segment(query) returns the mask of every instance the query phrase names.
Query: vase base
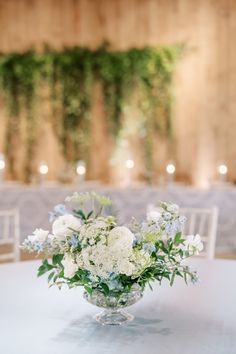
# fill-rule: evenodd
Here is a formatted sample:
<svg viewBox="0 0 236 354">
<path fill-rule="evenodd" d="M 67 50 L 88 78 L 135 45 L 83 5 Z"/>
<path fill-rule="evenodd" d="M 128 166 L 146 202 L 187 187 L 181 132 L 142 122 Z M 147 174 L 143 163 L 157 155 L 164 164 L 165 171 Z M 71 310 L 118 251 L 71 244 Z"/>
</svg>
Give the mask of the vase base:
<svg viewBox="0 0 236 354">
<path fill-rule="evenodd" d="M 127 323 L 133 320 L 134 318 L 134 316 L 130 314 L 123 310 L 120 310 L 114 311 L 105 310 L 95 315 L 94 319 L 95 318 L 100 324 L 105 325 L 122 325 Z"/>
</svg>

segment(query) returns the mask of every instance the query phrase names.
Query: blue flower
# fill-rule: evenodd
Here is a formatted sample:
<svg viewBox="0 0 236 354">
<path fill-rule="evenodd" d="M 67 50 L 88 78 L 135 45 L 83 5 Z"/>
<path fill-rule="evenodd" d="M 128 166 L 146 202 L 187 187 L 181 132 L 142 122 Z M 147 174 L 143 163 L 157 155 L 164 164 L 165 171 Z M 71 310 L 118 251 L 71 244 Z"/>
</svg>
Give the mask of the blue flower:
<svg viewBox="0 0 236 354">
<path fill-rule="evenodd" d="M 179 219 L 180 224 L 184 224 L 186 221 L 188 219 L 184 216 L 180 216 Z"/>
<path fill-rule="evenodd" d="M 49 212 L 49 221 L 52 222 L 58 217 L 66 214 L 69 214 L 68 210 L 67 210 L 65 205 L 63 204 L 59 204 L 55 206 L 53 211 L 51 212 Z"/>
<path fill-rule="evenodd" d="M 166 234 L 170 236 L 174 236 L 176 233 L 180 231 L 181 227 L 180 223 L 178 219 L 175 220 L 166 224 L 165 228 Z"/>
<path fill-rule="evenodd" d="M 144 250 L 150 253 L 150 254 L 156 251 L 156 249 L 155 245 L 154 245 L 150 243 L 144 243 L 143 246 L 143 250 Z"/>
<path fill-rule="evenodd" d="M 54 207 L 54 212 L 59 215 L 63 215 L 68 214 L 68 212 L 65 205 L 63 204 L 59 204 Z"/>
<path fill-rule="evenodd" d="M 112 279 L 117 276 L 116 275 L 114 272 L 110 272 L 109 274 L 109 278 Z"/>
<path fill-rule="evenodd" d="M 71 246 L 75 248 L 79 246 L 80 242 L 80 241 L 77 234 L 72 234 L 72 236 L 70 242 L 69 242 Z"/>
<path fill-rule="evenodd" d="M 36 241 L 33 246 L 35 251 L 38 252 L 42 252 L 43 250 L 43 245 L 40 243 Z"/>
<path fill-rule="evenodd" d="M 53 212 L 49 212 L 49 222 L 52 223 L 57 217 L 57 215 Z"/>
</svg>

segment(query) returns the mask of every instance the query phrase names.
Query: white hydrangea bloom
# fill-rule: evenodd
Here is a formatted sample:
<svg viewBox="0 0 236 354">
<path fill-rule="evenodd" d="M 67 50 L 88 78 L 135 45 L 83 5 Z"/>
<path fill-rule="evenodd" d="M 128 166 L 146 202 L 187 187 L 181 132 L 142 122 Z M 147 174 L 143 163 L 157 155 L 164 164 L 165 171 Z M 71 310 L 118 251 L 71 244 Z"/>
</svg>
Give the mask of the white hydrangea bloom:
<svg viewBox="0 0 236 354">
<path fill-rule="evenodd" d="M 146 268 L 152 265 L 152 260 L 149 252 L 146 251 L 142 249 L 140 250 L 135 250 L 133 254 L 133 259 L 135 266 L 135 270 L 133 273 L 133 275 L 137 275 L 143 271 Z"/>
<path fill-rule="evenodd" d="M 63 258 L 62 262 L 64 269 L 64 276 L 68 278 L 72 278 L 75 274 L 78 269 L 78 266 L 73 259 L 70 254 L 65 254 L 64 258 Z"/>
<path fill-rule="evenodd" d="M 191 235 L 187 236 L 185 242 L 184 240 L 184 244 L 182 248 L 184 251 L 188 251 L 191 255 L 192 254 L 198 255 L 203 249 L 203 244 L 201 240 L 201 238 L 199 234 L 195 235 Z"/>
<path fill-rule="evenodd" d="M 68 214 L 60 216 L 54 221 L 54 222 L 52 226 L 53 235 L 57 236 L 59 238 L 63 238 L 72 234 L 74 229 L 75 230 L 77 231 L 80 229 L 81 225 L 81 221 L 76 217 L 72 215 Z"/>
<path fill-rule="evenodd" d="M 89 270 L 93 276 L 99 276 L 104 278 L 108 277 L 110 273 L 117 273 L 129 275 L 133 274 L 134 266 L 131 261 L 132 253 L 133 252 L 132 248 L 123 249 L 119 249 L 115 247 L 116 243 L 111 246 L 98 242 L 97 244 L 92 246 L 88 246 L 82 249 L 81 253 L 77 256 L 77 263 L 79 267 Z"/>
<path fill-rule="evenodd" d="M 124 275 L 130 276 L 134 273 L 135 269 L 135 265 L 131 262 L 129 258 L 123 257 L 119 257 L 119 259 L 117 261 L 117 265 L 116 272 L 122 274 L 126 274 Z"/>
<path fill-rule="evenodd" d="M 41 244 L 43 244 L 46 240 L 49 234 L 49 231 L 41 229 L 42 228 L 37 228 L 33 233 L 33 234 L 28 236 L 28 240 L 33 243 L 37 242 Z"/>
<path fill-rule="evenodd" d="M 109 255 L 107 246 L 100 243 L 99 243 L 94 246 L 87 247 L 83 249 L 77 258 L 77 262 L 80 267 L 87 270 L 91 272 L 92 275 L 97 276 L 106 277 L 108 273 L 113 271 L 112 266 L 112 261 L 110 257 L 109 259 Z"/>
<path fill-rule="evenodd" d="M 80 239 L 82 243 L 82 245 L 93 245 L 98 241 L 100 241 L 105 244 L 106 242 L 106 231 L 107 225 L 105 221 L 103 220 L 94 220 L 92 224 L 84 224 L 80 229 Z"/>
</svg>

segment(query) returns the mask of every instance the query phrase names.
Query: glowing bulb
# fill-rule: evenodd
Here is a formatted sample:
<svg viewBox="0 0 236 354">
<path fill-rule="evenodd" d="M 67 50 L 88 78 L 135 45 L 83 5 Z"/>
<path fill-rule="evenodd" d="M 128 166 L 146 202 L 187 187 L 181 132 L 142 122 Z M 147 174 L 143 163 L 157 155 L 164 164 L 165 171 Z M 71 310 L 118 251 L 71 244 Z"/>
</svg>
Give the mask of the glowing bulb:
<svg viewBox="0 0 236 354">
<path fill-rule="evenodd" d="M 226 165 L 223 164 L 218 166 L 218 171 L 220 175 L 226 175 L 228 171 L 228 169 Z"/>
<path fill-rule="evenodd" d="M 125 162 L 126 168 L 130 169 L 134 168 L 134 161 L 131 159 L 126 160 L 126 164 Z"/>
<path fill-rule="evenodd" d="M 76 170 L 77 174 L 80 175 L 85 175 L 86 171 L 86 170 L 85 166 L 81 165 L 79 165 Z"/>
<path fill-rule="evenodd" d="M 3 170 L 5 167 L 5 162 L 2 158 L 0 161 L 0 170 Z"/>
<path fill-rule="evenodd" d="M 49 170 L 48 166 L 44 163 L 42 163 L 41 165 L 40 163 L 39 169 L 39 173 L 42 175 L 46 175 L 47 174 Z"/>
<path fill-rule="evenodd" d="M 166 168 L 166 172 L 169 174 L 174 174 L 175 172 L 175 165 L 171 163 L 167 165 Z"/>
<path fill-rule="evenodd" d="M 0 170 L 4 170 L 5 166 L 5 162 L 4 155 L 2 154 L 0 154 Z"/>
<path fill-rule="evenodd" d="M 86 173 L 86 166 L 84 161 L 83 160 L 79 160 L 77 163 L 76 171 L 79 176 L 84 176 Z"/>
</svg>

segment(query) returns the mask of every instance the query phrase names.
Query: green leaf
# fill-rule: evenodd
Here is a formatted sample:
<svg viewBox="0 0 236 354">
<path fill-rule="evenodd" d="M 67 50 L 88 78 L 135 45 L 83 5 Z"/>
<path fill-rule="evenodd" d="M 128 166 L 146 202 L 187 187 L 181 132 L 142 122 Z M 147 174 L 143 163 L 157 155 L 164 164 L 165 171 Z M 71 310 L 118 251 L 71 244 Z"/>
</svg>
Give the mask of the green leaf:
<svg viewBox="0 0 236 354">
<path fill-rule="evenodd" d="M 44 274 L 54 268 L 54 266 L 50 264 L 49 264 L 47 259 L 46 259 L 44 260 L 43 260 L 42 264 L 38 269 L 37 277 L 38 275 L 38 277 Z"/>
<path fill-rule="evenodd" d="M 52 260 L 52 262 L 54 266 L 59 265 L 61 266 L 62 265 L 61 262 L 64 256 L 63 254 L 56 254 L 58 255 L 53 255 Z"/>
<path fill-rule="evenodd" d="M 175 269 L 172 274 L 170 282 L 170 286 L 172 286 L 173 285 L 176 273 Z"/>
<path fill-rule="evenodd" d="M 93 291 L 93 289 L 92 288 L 85 285 L 84 288 L 89 295 L 92 295 Z"/>
<path fill-rule="evenodd" d="M 187 277 L 187 273 L 185 271 L 183 274 L 186 285 L 188 285 Z"/>
<path fill-rule="evenodd" d="M 88 218 L 93 214 L 93 210 L 91 211 L 87 214 L 87 215 L 86 219 L 90 219 Z"/>
<path fill-rule="evenodd" d="M 105 295 L 109 295 L 109 286 L 108 288 L 107 284 L 103 283 L 100 283 L 100 287 L 101 286 L 103 290 Z"/>
<path fill-rule="evenodd" d="M 48 281 L 49 283 L 52 279 L 55 273 L 56 272 L 51 272 L 48 277 Z"/>
<path fill-rule="evenodd" d="M 49 269 L 43 266 L 42 266 L 40 267 L 39 268 L 37 274 L 38 277 L 42 276 L 44 274 L 49 271 Z"/>
<path fill-rule="evenodd" d="M 79 217 L 83 220 L 85 221 L 86 220 L 86 216 L 82 210 L 81 209 L 77 210 L 74 209 L 73 211 L 75 215 L 75 216 Z"/>
<path fill-rule="evenodd" d="M 182 244 L 184 240 L 182 238 L 182 234 L 183 233 L 179 232 L 175 235 L 174 242 L 177 246 L 181 244 L 181 242 Z"/>
<path fill-rule="evenodd" d="M 42 261 L 42 265 L 46 267 L 49 265 L 48 261 L 49 260 L 45 259 Z"/>
</svg>

